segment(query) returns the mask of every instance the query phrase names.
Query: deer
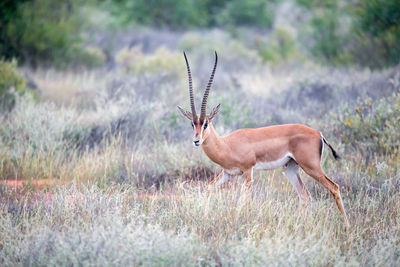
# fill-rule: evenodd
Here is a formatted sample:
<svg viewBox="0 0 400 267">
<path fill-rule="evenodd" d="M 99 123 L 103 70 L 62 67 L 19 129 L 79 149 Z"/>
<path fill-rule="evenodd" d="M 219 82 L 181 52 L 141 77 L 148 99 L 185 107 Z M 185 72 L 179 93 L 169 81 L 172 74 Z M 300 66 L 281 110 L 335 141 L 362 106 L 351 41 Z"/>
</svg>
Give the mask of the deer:
<svg viewBox="0 0 400 267">
<path fill-rule="evenodd" d="M 338 154 L 321 132 L 302 124 L 288 124 L 276 125 L 259 128 L 251 128 L 239 129 L 225 136 L 219 136 L 214 127 L 212 121 L 221 109 L 221 103 L 214 107 L 208 115 L 206 113 L 207 101 L 217 67 L 218 55 L 215 51 L 215 61 L 209 81 L 204 92 L 201 107 L 200 116 L 198 117 L 195 107 L 191 71 L 185 51 L 184 54 L 188 76 L 191 113 L 178 105 L 179 110 L 183 116 L 190 120 L 193 131 L 192 141 L 195 147 L 200 146 L 209 159 L 220 166 L 223 170 L 208 184 L 207 192 L 220 186 L 236 176 L 243 176 L 247 186 L 251 191 L 253 180 L 253 170 L 270 170 L 282 167 L 290 183 L 297 193 L 299 200 L 304 203 L 308 203 L 312 201 L 311 195 L 301 179 L 299 172 L 300 168 L 307 174 L 317 181 L 332 194 L 347 228 L 349 223 L 342 200 L 339 185 L 329 178 L 322 169 L 321 162 L 324 146 L 327 145 L 336 161 L 340 158 Z"/>
</svg>

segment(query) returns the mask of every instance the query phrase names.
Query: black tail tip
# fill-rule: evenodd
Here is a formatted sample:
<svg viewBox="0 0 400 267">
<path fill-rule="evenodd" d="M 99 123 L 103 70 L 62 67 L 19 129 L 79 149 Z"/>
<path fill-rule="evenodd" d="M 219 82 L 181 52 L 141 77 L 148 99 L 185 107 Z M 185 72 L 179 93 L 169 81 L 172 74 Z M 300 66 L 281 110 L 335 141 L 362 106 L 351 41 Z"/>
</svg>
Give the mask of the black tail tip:
<svg viewBox="0 0 400 267">
<path fill-rule="evenodd" d="M 336 159 L 334 160 L 340 160 L 341 158 L 335 150 L 327 141 L 323 136 L 322 139 L 322 140 L 330 149 L 334 158 Z"/>
<path fill-rule="evenodd" d="M 340 160 L 341 158 L 337 153 L 336 151 L 332 151 L 333 157 L 334 155 L 335 160 Z"/>
</svg>

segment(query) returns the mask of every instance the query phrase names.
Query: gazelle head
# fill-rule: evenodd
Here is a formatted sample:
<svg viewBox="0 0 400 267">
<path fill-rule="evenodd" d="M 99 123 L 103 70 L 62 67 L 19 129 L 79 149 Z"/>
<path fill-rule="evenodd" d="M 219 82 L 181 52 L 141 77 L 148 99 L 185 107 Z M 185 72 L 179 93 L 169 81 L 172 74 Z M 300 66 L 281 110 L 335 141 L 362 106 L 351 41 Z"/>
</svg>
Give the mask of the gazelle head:
<svg viewBox="0 0 400 267">
<path fill-rule="evenodd" d="M 211 120 L 214 118 L 219 111 L 220 107 L 220 103 L 213 109 L 209 115 L 206 115 L 206 109 L 208 96 L 210 91 L 216 69 L 217 65 L 218 57 L 215 51 L 215 61 L 213 69 L 207 86 L 202 101 L 200 117 L 198 118 L 195 108 L 193 92 L 192 80 L 190 68 L 185 52 L 184 55 L 188 72 L 189 86 L 190 104 L 191 108 L 191 112 L 185 110 L 178 106 L 178 108 L 182 114 L 182 115 L 191 120 L 191 124 L 193 129 L 193 142 L 195 146 L 200 146 L 209 135 L 210 133 L 210 129 L 212 126 Z"/>
</svg>

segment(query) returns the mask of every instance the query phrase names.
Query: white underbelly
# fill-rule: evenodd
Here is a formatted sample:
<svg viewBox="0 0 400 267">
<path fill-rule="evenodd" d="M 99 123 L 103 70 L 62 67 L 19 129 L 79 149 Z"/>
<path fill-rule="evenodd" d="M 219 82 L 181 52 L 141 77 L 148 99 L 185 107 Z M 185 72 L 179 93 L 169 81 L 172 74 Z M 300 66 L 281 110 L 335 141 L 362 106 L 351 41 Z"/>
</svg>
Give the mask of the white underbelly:
<svg viewBox="0 0 400 267">
<path fill-rule="evenodd" d="M 255 166 L 254 167 L 255 170 L 270 170 L 279 168 L 285 165 L 290 159 L 294 158 L 292 154 L 291 153 L 287 153 L 286 155 L 279 159 L 274 161 L 264 162 L 257 162 Z"/>
<path fill-rule="evenodd" d="M 224 169 L 224 171 L 228 174 L 232 176 L 241 175 L 244 173 L 238 168 L 233 168 L 235 169 Z"/>
</svg>

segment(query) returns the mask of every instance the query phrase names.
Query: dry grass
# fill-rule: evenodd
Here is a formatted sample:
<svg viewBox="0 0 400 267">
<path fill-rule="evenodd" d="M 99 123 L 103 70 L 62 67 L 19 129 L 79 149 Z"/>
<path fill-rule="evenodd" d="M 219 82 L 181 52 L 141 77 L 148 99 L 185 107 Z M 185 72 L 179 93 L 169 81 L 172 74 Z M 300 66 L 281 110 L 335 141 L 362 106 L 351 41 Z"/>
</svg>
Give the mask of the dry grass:
<svg viewBox="0 0 400 267">
<path fill-rule="evenodd" d="M 242 189 L 239 183 L 231 188 L 214 192 L 209 199 L 204 192 L 204 182 L 170 182 L 167 197 L 143 197 L 140 190 L 130 186 L 109 186 L 106 190 L 94 185 L 80 186 L 75 185 L 58 187 L 51 190 L 52 198 L 48 198 L 46 194 L 34 192 L 17 197 L 14 190 L 2 189 L 0 255 L 4 265 L 17 263 L 39 265 L 43 263 L 63 264 L 70 262 L 105 265 L 118 263 L 134 265 L 142 263 L 146 265 L 195 265 L 200 264 L 221 265 L 337 265 L 348 264 L 375 265 L 398 264 L 399 258 L 397 251 L 400 239 L 400 229 L 398 221 L 400 208 L 398 174 L 389 173 L 389 179 L 373 186 L 354 169 L 346 175 L 352 176 L 358 186 L 352 187 L 343 187 L 343 197 L 351 222 L 351 228 L 345 229 L 333 200 L 324 189 L 307 179 L 308 186 L 313 189 L 314 203 L 310 206 L 301 206 L 294 191 L 279 172 L 257 175 L 254 192 L 250 194 Z M 341 167 L 345 169 L 352 167 L 350 163 L 344 163 Z"/>
<path fill-rule="evenodd" d="M 186 265 L 291 265 L 323 265 L 328 266 L 355 265 L 398 265 L 400 261 L 398 249 L 400 245 L 400 174 L 398 154 L 372 154 L 368 163 L 356 151 L 361 144 L 355 142 L 353 152 L 344 154 L 346 146 L 327 131 L 333 116 L 324 117 L 329 112 L 338 112 L 342 104 L 352 105 L 358 97 L 370 96 L 374 100 L 390 95 L 395 91 L 387 82 L 397 70 L 374 72 L 366 70 L 323 68 L 307 63 L 300 66 L 280 66 L 275 68 L 258 64 L 248 69 L 242 67 L 253 60 L 252 55 L 247 63 L 241 59 L 241 66 L 225 64 L 222 56 L 210 100 L 210 106 L 222 101 L 222 111 L 215 123 L 218 132 L 223 135 L 239 127 L 268 125 L 279 122 L 301 122 L 316 125 L 345 157 L 337 163 L 325 152 L 323 163 L 324 170 L 341 186 L 343 200 L 352 225 L 346 230 L 333 199 L 319 184 L 302 174 L 315 201 L 309 207 L 299 204 L 296 194 L 280 170 L 256 173 L 253 193 L 244 192 L 240 179 L 229 188 L 214 192 L 208 199 L 204 191 L 206 184 L 219 170 L 201 151 L 190 146 L 191 127 L 176 111 L 176 105 L 188 103 L 186 80 L 167 62 L 168 67 L 163 74 L 133 70 L 119 65 L 114 72 L 95 71 L 79 73 L 46 71 L 30 72 L 39 86 L 39 100 L 29 95 L 19 97 L 12 113 L 2 115 L 0 121 L 0 172 L 3 179 L 24 179 L 31 181 L 19 191 L 0 184 L 0 266 L 27 265 L 143 265 L 147 266 Z M 200 53 L 193 53 L 192 61 L 197 97 L 208 78 L 212 58 Z M 42 179 L 56 179 L 58 185 L 39 190 L 34 187 Z M 139 55 L 147 63 L 147 54 Z M 233 52 L 228 60 L 235 61 Z M 233 43 L 228 49 L 236 49 Z"/>
</svg>

